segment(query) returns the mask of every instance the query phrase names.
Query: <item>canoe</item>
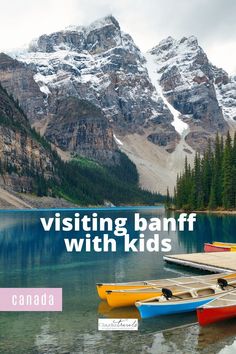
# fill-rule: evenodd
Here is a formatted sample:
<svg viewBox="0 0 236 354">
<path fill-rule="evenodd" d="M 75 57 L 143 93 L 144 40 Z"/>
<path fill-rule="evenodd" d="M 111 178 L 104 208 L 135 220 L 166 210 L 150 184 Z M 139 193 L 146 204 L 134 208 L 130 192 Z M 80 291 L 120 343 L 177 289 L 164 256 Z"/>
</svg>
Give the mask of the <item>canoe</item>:
<svg viewBox="0 0 236 354">
<path fill-rule="evenodd" d="M 128 290 L 133 290 L 143 288 L 151 288 L 156 287 L 154 288 L 172 287 L 178 285 L 183 285 L 187 283 L 190 283 L 194 281 L 214 279 L 215 281 L 219 278 L 229 277 L 233 277 L 236 273 L 224 273 L 220 274 L 214 274 L 202 275 L 183 277 L 155 280 L 138 281 L 134 282 L 120 283 L 96 283 L 98 295 L 102 300 L 107 300 L 108 295 L 107 291 Z M 121 297 L 126 297 L 127 301 L 129 297 L 122 293 L 117 293 L 121 295 Z M 126 306 L 131 306 L 129 305 L 122 305 L 118 303 L 115 307 Z M 135 298 L 135 301 L 131 300 L 133 301 L 132 306 L 135 302 L 142 299 L 138 298 Z M 113 294 L 108 297 L 112 298 Z M 115 297 L 120 301 L 119 300 L 119 296 Z"/>
<path fill-rule="evenodd" d="M 108 305 L 112 308 L 117 308 L 134 306 L 136 301 L 144 300 L 148 299 L 152 297 L 160 296 L 162 293 L 161 288 L 139 288 L 141 289 L 117 290 L 111 290 L 107 291 L 107 301 Z"/>
<path fill-rule="evenodd" d="M 135 282 L 119 283 L 97 283 L 96 285 L 98 296 L 99 296 L 101 300 L 107 300 L 107 291 L 114 290 L 133 289 L 138 289 L 141 287 L 150 287 L 152 286 L 147 284 L 149 284 L 149 282 L 152 284 L 156 282 L 156 280 L 153 280 L 149 281 Z"/>
<path fill-rule="evenodd" d="M 232 243 L 222 242 L 215 241 L 211 243 L 214 244 L 212 245 L 227 247 L 236 247 L 236 243 Z"/>
<path fill-rule="evenodd" d="M 220 243 L 215 242 L 211 244 L 209 243 L 205 243 L 204 246 L 204 252 L 228 252 L 226 251 L 236 252 L 236 246 L 234 245 L 235 246 L 228 244 L 229 245 L 225 244 L 220 245 Z"/>
<path fill-rule="evenodd" d="M 96 286 L 99 297 L 103 300 L 107 300 L 107 291 L 120 290 L 127 290 L 131 289 L 131 290 L 143 288 L 149 288 L 156 287 L 160 288 L 165 287 L 169 287 L 177 285 L 182 285 L 188 282 L 196 281 L 202 279 L 204 280 L 213 279 L 217 280 L 217 278 L 222 277 L 233 277 L 236 273 L 223 273 L 218 275 L 214 274 L 199 276 L 193 276 L 173 278 L 168 279 L 154 280 L 138 281 L 134 282 L 118 283 L 97 283 Z"/>
<path fill-rule="evenodd" d="M 200 306 L 204 305 L 213 300 L 222 294 L 228 293 L 232 290 L 232 286 L 236 286 L 236 279 L 226 282 L 227 286 L 219 287 L 221 286 L 209 286 L 198 288 L 189 289 L 189 290 L 172 294 L 171 289 L 162 289 L 164 295 L 145 300 L 136 302 L 135 304 L 139 311 L 142 318 L 149 318 L 164 315 L 181 313 L 188 312 L 196 310 Z M 218 279 L 222 281 L 222 278 Z"/>
<path fill-rule="evenodd" d="M 216 245 L 208 243 L 204 243 L 204 252 L 224 252 L 231 251 L 231 247 L 227 246 L 224 246 Z"/>
<path fill-rule="evenodd" d="M 236 290 L 232 290 L 226 294 L 224 294 L 209 302 L 203 306 L 202 306 L 197 309 L 197 313 L 198 321 L 201 326 L 205 326 L 216 322 L 236 317 Z"/>
<path fill-rule="evenodd" d="M 151 288 L 146 287 L 146 288 L 135 289 L 115 290 L 109 290 L 105 293 L 107 293 L 107 302 L 110 307 L 115 308 L 121 307 L 134 306 L 136 301 L 141 301 L 155 297 L 162 296 L 162 289 L 159 287 L 149 287 Z M 206 279 L 196 276 L 197 277 L 189 277 L 189 282 L 186 281 L 184 284 L 180 284 L 170 285 L 169 287 L 174 294 L 181 291 L 185 291 L 196 288 L 205 287 L 206 285 L 211 286 L 217 285 L 217 278 L 223 277 L 218 274 L 213 277 Z M 236 274 L 235 279 L 236 281 Z"/>
</svg>

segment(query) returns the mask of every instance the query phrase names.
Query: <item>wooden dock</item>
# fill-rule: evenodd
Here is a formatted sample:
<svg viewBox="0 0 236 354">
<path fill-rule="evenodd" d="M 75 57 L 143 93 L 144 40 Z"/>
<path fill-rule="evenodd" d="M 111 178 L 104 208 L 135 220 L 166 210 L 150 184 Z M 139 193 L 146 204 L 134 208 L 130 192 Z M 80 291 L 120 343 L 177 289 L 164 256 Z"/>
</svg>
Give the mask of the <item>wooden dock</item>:
<svg viewBox="0 0 236 354">
<path fill-rule="evenodd" d="M 210 252 L 208 253 L 195 253 L 187 254 L 169 255 L 163 257 L 166 262 L 190 267 L 199 269 L 206 270 L 217 273 L 218 272 L 236 271 L 236 252 Z"/>
</svg>

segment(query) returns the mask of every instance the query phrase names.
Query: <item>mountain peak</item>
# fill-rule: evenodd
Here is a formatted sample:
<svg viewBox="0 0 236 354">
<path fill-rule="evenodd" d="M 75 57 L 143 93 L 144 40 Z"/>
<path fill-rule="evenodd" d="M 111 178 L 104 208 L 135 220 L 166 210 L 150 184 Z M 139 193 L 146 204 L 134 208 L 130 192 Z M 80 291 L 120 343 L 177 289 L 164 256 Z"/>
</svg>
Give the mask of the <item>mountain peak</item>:
<svg viewBox="0 0 236 354">
<path fill-rule="evenodd" d="M 195 49 L 199 48 L 199 46 L 197 38 L 193 35 L 192 35 L 188 37 L 183 37 L 179 40 L 176 39 L 171 36 L 169 36 L 166 38 L 160 41 L 159 44 L 152 48 L 149 52 L 152 54 L 156 54 L 162 52 L 166 52 L 172 50 L 172 49 L 176 51 L 186 47 L 191 47 Z"/>
<path fill-rule="evenodd" d="M 103 28 L 107 26 L 113 26 L 120 30 L 120 26 L 118 20 L 112 15 L 108 15 L 104 17 L 103 17 L 92 22 L 88 25 L 87 26 L 75 25 L 71 25 L 66 27 L 65 32 L 71 31 L 84 32 L 88 33 L 91 31 L 98 30 Z"/>
<path fill-rule="evenodd" d="M 81 51 L 84 49 L 89 50 L 91 45 L 96 47 L 98 42 L 112 42 L 113 46 L 116 44 L 117 40 L 120 42 L 120 37 L 121 33 L 120 26 L 118 22 L 114 16 L 109 15 L 95 21 L 91 23 L 87 26 L 69 26 L 64 30 L 56 32 L 49 34 L 43 34 L 38 38 L 32 41 L 29 46 L 29 52 L 45 52 L 50 53 L 55 52 L 61 49 L 64 50 L 70 50 Z M 96 32 L 102 33 L 99 36 Z M 85 48 L 87 44 L 88 44 L 88 48 Z"/>
<path fill-rule="evenodd" d="M 196 36 L 192 35 L 188 37 L 185 37 L 185 36 L 181 38 L 178 42 L 179 42 L 179 44 L 185 43 L 197 46 L 199 46 L 198 41 Z"/>
<path fill-rule="evenodd" d="M 118 29 L 120 30 L 120 26 L 119 23 L 113 15 L 109 15 L 104 17 L 103 17 L 97 20 L 92 22 L 88 27 L 87 25 L 87 31 L 89 31 L 101 28 L 107 26 L 113 25 L 114 26 Z"/>
</svg>

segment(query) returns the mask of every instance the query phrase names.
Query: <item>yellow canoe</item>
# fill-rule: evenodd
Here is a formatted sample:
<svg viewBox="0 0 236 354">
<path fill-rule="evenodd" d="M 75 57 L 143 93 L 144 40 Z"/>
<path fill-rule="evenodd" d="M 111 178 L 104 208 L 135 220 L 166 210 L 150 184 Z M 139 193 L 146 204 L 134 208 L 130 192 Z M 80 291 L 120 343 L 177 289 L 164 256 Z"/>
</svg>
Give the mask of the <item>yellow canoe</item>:
<svg viewBox="0 0 236 354">
<path fill-rule="evenodd" d="M 123 307 L 134 306 L 135 302 L 139 300 L 140 301 L 148 299 L 154 297 L 161 296 L 162 292 L 160 287 L 155 289 L 151 288 L 142 288 L 144 289 L 128 290 L 113 290 L 107 291 L 107 302 L 110 307 L 115 308 Z"/>
<path fill-rule="evenodd" d="M 234 247 L 236 247 L 236 243 L 232 243 L 222 242 L 215 241 L 211 244 L 218 246 Z"/>
<path fill-rule="evenodd" d="M 236 252 L 236 243 L 232 243 L 218 242 L 213 242 L 212 244 L 215 246 L 222 247 L 226 247 L 230 248 L 231 253 L 232 252 Z"/>
<path fill-rule="evenodd" d="M 229 251 L 234 252 L 236 252 L 236 244 L 234 243 L 227 243 L 215 241 L 215 242 L 212 243 L 213 246 L 222 247 L 229 248 Z"/>
<path fill-rule="evenodd" d="M 98 296 L 103 300 L 107 300 L 107 291 L 114 290 L 121 290 L 134 289 L 138 289 L 145 286 L 149 287 L 145 281 L 141 282 L 137 282 L 121 283 L 117 283 L 99 284 L 101 283 L 96 284 Z"/>
<path fill-rule="evenodd" d="M 192 283 L 194 281 L 210 280 L 212 279 L 216 280 L 221 277 L 229 278 L 230 277 L 236 276 L 236 273 L 224 273 L 220 274 L 214 274 L 199 276 L 193 276 L 173 278 L 167 279 L 153 280 L 141 281 L 121 283 L 98 283 L 96 284 L 98 296 L 103 300 L 107 300 L 107 291 L 120 290 L 134 290 L 146 288 L 147 289 L 167 287 L 174 287 L 180 285 L 182 286 L 188 283 Z"/>
</svg>

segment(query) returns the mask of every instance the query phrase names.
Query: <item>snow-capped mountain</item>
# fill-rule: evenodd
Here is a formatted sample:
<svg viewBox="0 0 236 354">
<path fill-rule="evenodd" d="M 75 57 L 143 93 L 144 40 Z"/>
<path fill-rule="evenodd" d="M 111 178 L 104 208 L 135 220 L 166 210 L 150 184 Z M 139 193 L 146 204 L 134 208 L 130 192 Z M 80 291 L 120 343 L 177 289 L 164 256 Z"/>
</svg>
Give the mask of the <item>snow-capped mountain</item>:
<svg viewBox="0 0 236 354">
<path fill-rule="evenodd" d="M 170 37 L 162 41 L 149 52 L 156 64 L 156 70 L 159 77 L 159 83 L 162 89 L 164 95 L 168 100 L 170 104 L 182 114 L 182 120 L 189 124 L 190 132 L 186 138 L 187 142 L 196 149 L 198 149 L 200 141 L 205 140 L 213 135 L 218 131 L 222 133 L 226 132 L 228 128 L 227 120 L 231 118 L 224 116 L 225 110 L 222 106 L 225 106 L 223 95 L 224 90 L 229 91 L 229 87 L 226 86 L 229 81 L 227 74 L 220 69 L 215 68 L 209 61 L 203 50 L 199 45 L 197 39 L 193 36 L 187 38 L 185 37 L 180 40 L 176 40 Z M 220 105 L 218 100 L 220 98 Z"/>
<path fill-rule="evenodd" d="M 129 34 L 123 32 L 117 20 L 112 16 L 108 16 L 86 27 L 76 26 L 48 35 L 43 35 L 31 42 L 28 49 L 21 50 L 9 54 L 15 59 L 0 55 L 0 82 L 17 99 L 33 125 L 53 143 L 63 149 L 72 152 L 77 152 L 104 162 L 116 160 L 115 152 L 118 146 L 135 162 L 139 170 L 143 187 L 154 190 L 165 191 L 165 187 L 174 183 L 177 169 L 181 171 L 185 155 L 191 160 L 194 155 L 194 150 L 201 150 L 206 146 L 208 138 L 213 138 L 217 131 L 224 134 L 230 128 L 235 126 L 236 112 L 236 79 L 229 77 L 226 72 L 210 63 L 205 53 L 194 36 L 177 40 L 169 37 L 143 55 Z"/>
<path fill-rule="evenodd" d="M 91 102 L 102 110 L 110 125 L 119 133 L 128 132 L 142 132 L 143 128 L 149 128 L 152 134 L 157 133 L 155 143 L 173 149 L 178 139 L 178 135 L 171 123 L 173 116 L 161 97 L 157 95 L 147 72 L 145 58 L 128 34 L 122 32 L 118 23 L 114 17 L 110 16 L 93 23 L 87 27 L 76 27 L 48 35 L 44 35 L 30 44 L 28 51 L 15 55 L 16 60 L 27 64 L 34 73 L 34 78 L 45 98 L 46 115 L 51 114 L 50 119 L 45 119 L 45 110 L 39 113 L 37 120 L 48 123 L 42 127 L 46 136 L 63 148 L 70 149 L 70 143 L 64 145 L 61 141 L 61 132 L 54 129 L 60 120 L 57 107 L 59 101 L 68 97 L 74 97 Z"/>
<path fill-rule="evenodd" d="M 213 66 L 212 66 L 215 76 L 215 81 L 214 83 L 218 102 L 222 110 L 225 119 L 228 123 L 229 125 L 234 127 L 235 126 L 236 118 L 236 76 L 233 76 L 229 77 L 227 73 L 222 69 L 219 69 Z"/>
</svg>

